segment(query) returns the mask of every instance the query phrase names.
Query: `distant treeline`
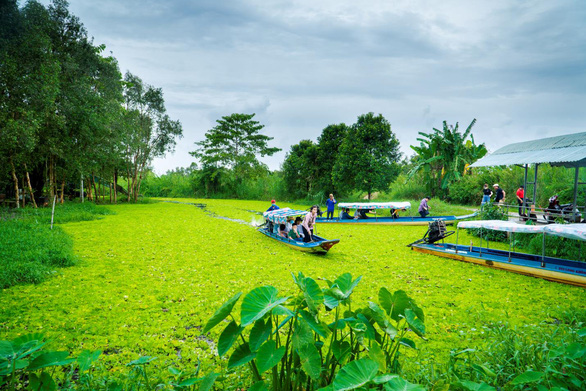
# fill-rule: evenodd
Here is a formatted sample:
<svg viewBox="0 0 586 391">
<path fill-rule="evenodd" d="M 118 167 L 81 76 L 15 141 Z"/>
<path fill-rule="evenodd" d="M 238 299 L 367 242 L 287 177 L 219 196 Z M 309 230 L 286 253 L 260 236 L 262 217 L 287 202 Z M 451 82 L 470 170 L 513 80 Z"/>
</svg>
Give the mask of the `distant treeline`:
<svg viewBox="0 0 586 391">
<path fill-rule="evenodd" d="M 16 0 L 0 1 L 0 162 L 0 193 L 7 193 L 9 198 L 35 201 L 40 195 L 59 196 L 63 201 L 64 195 L 80 188 L 82 178 L 87 196 L 92 200 L 98 192 L 103 197 L 107 189 L 112 189 L 114 203 L 119 190 L 124 192 L 127 199 L 136 199 L 140 191 L 143 175 L 154 157 L 162 156 L 175 146 L 176 138 L 182 136 L 182 125 L 167 116 L 162 90 L 146 84 L 139 77 L 127 72 L 123 78 L 115 58 L 103 54 L 105 47 L 93 43 L 79 19 L 69 13 L 67 1 L 55 0 L 46 7 L 35 1 L 29 1 L 20 9 Z M 127 185 L 124 190 L 116 185 L 119 177 L 124 177 Z"/>
</svg>

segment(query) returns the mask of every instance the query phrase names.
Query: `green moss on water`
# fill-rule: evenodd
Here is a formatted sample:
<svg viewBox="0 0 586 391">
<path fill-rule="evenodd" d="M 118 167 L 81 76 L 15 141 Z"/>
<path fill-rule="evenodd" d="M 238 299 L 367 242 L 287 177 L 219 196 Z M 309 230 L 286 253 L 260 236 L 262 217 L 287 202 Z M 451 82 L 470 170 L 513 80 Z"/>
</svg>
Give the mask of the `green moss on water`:
<svg viewBox="0 0 586 391">
<path fill-rule="evenodd" d="M 159 357 L 152 366 L 166 371 L 168 366 L 189 370 L 201 359 L 203 371 L 220 370 L 226 366 L 226 361 L 217 357 L 212 349 L 222 327 L 204 336 L 201 327 L 223 302 L 239 291 L 247 292 L 260 285 L 273 285 L 284 295 L 295 293 L 290 272 L 331 279 L 345 272 L 364 277 L 354 292 L 353 301 L 360 305 L 376 300 L 377 291 L 383 286 L 392 291 L 403 289 L 425 310 L 428 341 L 419 343 L 419 351 L 412 351 L 402 362 L 407 377 L 432 362 L 444 363 L 449 360 L 451 350 L 485 346 L 488 342 L 484 326 L 505 322 L 512 327 L 530 325 L 532 330 L 550 329 L 553 319 L 560 319 L 572 309 L 583 310 L 586 297 L 584 289 L 415 252 L 405 246 L 422 237 L 427 227 L 318 225 L 317 232 L 320 236 L 342 240 L 324 257 L 295 251 L 260 234 L 250 225 L 210 217 L 209 212 L 250 223 L 263 221 L 261 217 L 250 211 L 264 211 L 269 205 L 265 202 L 250 201 L 185 199 L 180 202 L 206 203 L 206 211 L 192 205 L 162 202 L 139 205 L 122 205 L 109 207 L 116 213 L 99 220 L 65 223 L 61 227 L 73 240 L 78 266 L 61 270 L 60 274 L 39 285 L 19 286 L 0 291 L 0 339 L 10 339 L 22 334 L 41 331 L 52 339 L 50 348 L 68 350 L 75 354 L 84 349 L 105 351 L 100 360 L 111 374 L 128 371 L 123 365 L 142 355 Z M 476 239 L 460 231 L 460 244 Z"/>
</svg>

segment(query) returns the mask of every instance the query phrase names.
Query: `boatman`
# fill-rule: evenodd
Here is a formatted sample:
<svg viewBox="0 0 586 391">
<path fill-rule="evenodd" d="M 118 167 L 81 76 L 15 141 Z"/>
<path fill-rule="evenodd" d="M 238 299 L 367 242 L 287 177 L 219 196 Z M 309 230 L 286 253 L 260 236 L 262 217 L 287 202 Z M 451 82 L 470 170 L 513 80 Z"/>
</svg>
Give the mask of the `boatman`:
<svg viewBox="0 0 586 391">
<path fill-rule="evenodd" d="M 276 204 L 275 199 L 271 200 L 271 206 L 266 210 L 268 211 L 266 212 L 280 209 Z"/>
<path fill-rule="evenodd" d="M 430 197 L 428 196 L 422 199 L 418 209 L 418 211 L 421 217 L 424 218 L 430 214 L 429 210 L 430 208 L 430 206 L 428 204 L 429 199 L 430 201 Z"/>
<path fill-rule="evenodd" d="M 333 219 L 334 215 L 335 205 L 337 202 L 334 198 L 333 194 L 329 194 L 329 198 L 330 199 L 326 200 L 327 212 L 327 219 Z"/>
</svg>

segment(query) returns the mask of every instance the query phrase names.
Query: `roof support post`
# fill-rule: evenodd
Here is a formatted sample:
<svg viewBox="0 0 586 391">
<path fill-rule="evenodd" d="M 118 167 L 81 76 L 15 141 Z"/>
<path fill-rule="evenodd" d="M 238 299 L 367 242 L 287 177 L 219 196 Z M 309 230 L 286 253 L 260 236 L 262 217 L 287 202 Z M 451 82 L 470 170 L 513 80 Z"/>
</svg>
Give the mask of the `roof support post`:
<svg viewBox="0 0 586 391">
<path fill-rule="evenodd" d="M 574 216 L 575 218 L 574 212 L 577 208 L 577 195 L 578 191 L 579 173 L 579 166 L 576 166 L 575 169 L 574 191 L 573 198 L 573 202 L 571 214 L 572 222 L 574 221 Z"/>
<path fill-rule="evenodd" d="M 537 180 L 539 162 L 537 163 L 536 163 L 535 166 L 534 178 L 533 199 L 534 204 L 536 201 Z"/>
<path fill-rule="evenodd" d="M 528 170 L 529 164 L 525 164 L 524 169 L 524 187 L 522 203 L 522 208 L 523 214 L 527 215 L 526 206 L 526 201 L 525 201 L 527 197 L 526 198 L 528 187 L 527 189 L 527 184 Z M 535 200 L 532 201 L 535 202 Z"/>
</svg>

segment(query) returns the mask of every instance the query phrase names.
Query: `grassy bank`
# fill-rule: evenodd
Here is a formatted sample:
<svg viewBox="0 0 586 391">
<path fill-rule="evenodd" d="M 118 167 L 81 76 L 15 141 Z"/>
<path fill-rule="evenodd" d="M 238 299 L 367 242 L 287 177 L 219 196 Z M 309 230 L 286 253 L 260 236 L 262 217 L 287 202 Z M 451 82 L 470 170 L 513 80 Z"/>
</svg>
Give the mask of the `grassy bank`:
<svg viewBox="0 0 586 391">
<path fill-rule="evenodd" d="M 39 283 L 57 272 L 57 268 L 66 267 L 75 264 L 76 258 L 73 249 L 73 242 L 58 224 L 76 221 L 88 221 L 100 216 L 111 213 L 104 207 L 98 207 L 91 203 L 78 204 L 72 203 L 57 205 L 54 217 L 54 226 L 51 230 L 51 208 L 44 208 L 36 209 L 30 208 L 12 209 L 4 208 L 0 209 L 0 290 L 19 284 Z"/>
</svg>

